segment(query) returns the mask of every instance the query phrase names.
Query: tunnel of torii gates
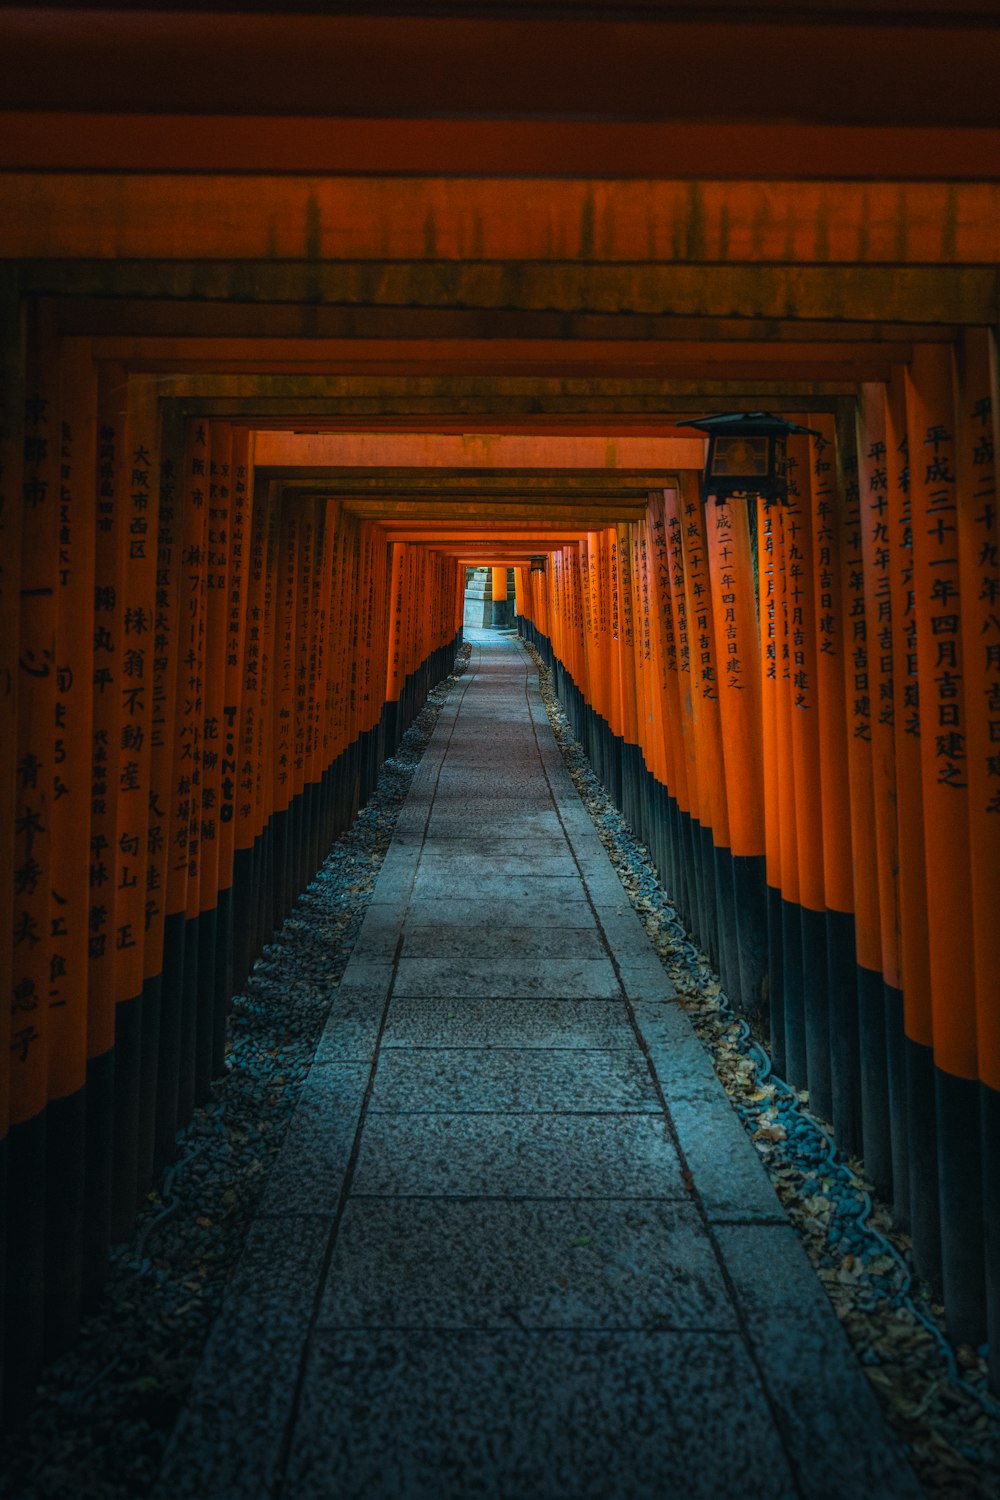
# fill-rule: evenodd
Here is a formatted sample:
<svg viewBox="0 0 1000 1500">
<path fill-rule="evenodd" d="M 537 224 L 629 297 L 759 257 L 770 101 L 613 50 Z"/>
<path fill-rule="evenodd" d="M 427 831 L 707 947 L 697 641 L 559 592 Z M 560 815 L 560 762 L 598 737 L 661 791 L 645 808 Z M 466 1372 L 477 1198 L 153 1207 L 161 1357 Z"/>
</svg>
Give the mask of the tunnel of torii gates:
<svg viewBox="0 0 1000 1500">
<path fill-rule="evenodd" d="M 979 8 L 876 5 L 842 25 L 822 0 L 744 24 L 699 22 L 699 0 L 674 25 L 650 2 L 627 23 L 500 17 L 439 4 L 435 18 L 335 15 L 3 9 L 0 30 L 0 904 L 13 914 L 0 950 L 6 1413 L 22 1409 L 44 1360 L 63 1347 L 222 1059 L 228 999 L 358 806 L 460 641 L 465 567 L 515 568 L 518 628 L 550 664 L 570 721 L 738 1008 L 769 1034 L 776 1065 L 865 1164 L 944 1301 L 953 1337 L 1000 1350 L 1000 577 L 994 466 L 1000 217 L 999 32 Z M 704 439 L 678 423 L 709 412 L 776 410 L 816 431 L 791 441 L 789 503 L 701 503 Z"/>
</svg>

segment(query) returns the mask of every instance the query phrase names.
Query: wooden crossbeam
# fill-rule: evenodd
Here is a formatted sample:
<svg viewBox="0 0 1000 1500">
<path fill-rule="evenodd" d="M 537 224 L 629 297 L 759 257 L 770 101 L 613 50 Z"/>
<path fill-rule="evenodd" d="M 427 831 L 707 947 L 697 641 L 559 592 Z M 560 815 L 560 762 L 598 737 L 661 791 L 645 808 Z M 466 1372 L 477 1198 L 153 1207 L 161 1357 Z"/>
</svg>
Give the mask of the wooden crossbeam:
<svg viewBox="0 0 1000 1500">
<path fill-rule="evenodd" d="M 463 174 L 473 173 L 655 178 L 667 161 L 677 179 L 752 177 L 851 179 L 865 177 L 874 169 L 891 180 L 1000 179 L 1000 133 L 993 124 L 929 128 L 918 125 L 799 124 L 708 121 L 554 119 L 408 118 L 404 126 L 390 118 L 218 115 L 50 111 L 35 109 L 7 112 L 0 138 L 0 169 L 141 170 Z"/>
<path fill-rule="evenodd" d="M 563 343 L 593 341 L 714 345 L 757 343 L 768 349 L 776 343 L 816 344 L 823 349 L 876 342 L 883 353 L 896 343 L 948 341 L 957 330 L 935 324 L 915 325 L 773 319 L 680 317 L 665 311 L 640 316 L 465 308 L 396 308 L 269 304 L 231 298 L 223 302 L 175 298 L 160 301 L 150 297 L 101 297 L 59 296 L 53 310 L 58 334 L 112 340 L 124 337 L 161 338 L 249 338 L 264 342 L 272 339 L 413 341 L 422 339 L 559 340 Z"/>
<path fill-rule="evenodd" d="M 647 438 L 627 436 L 611 440 L 537 435 L 498 436 L 490 433 L 467 433 L 462 435 L 373 433 L 352 433 L 306 434 L 279 432 L 260 432 L 256 444 L 257 465 L 263 470 L 294 467 L 304 477 L 322 473 L 334 483 L 347 478 L 357 489 L 394 480 L 414 488 L 438 482 L 439 471 L 448 470 L 447 482 L 454 486 L 471 482 L 488 488 L 498 474 L 521 475 L 532 484 L 550 481 L 553 487 L 577 488 L 590 478 L 600 487 L 642 484 L 646 475 L 702 466 L 705 441 L 698 435 Z"/>
<path fill-rule="evenodd" d="M 666 308 L 683 317 L 830 320 L 904 325 L 992 323 L 998 316 L 998 273 L 995 265 L 841 265 L 648 263 L 606 264 L 576 260 L 505 263 L 455 263 L 435 260 L 301 263 L 263 258 L 191 260 L 189 247 L 173 262 L 151 245 L 148 260 L 127 259 L 116 248 L 114 230 L 95 219 L 93 259 L 42 261 L 24 267 L 26 290 L 67 294 L 198 298 L 356 306 L 560 310 L 575 314 L 654 315 Z M 52 236 L 59 236 L 59 206 L 54 199 L 48 213 Z M 74 253 L 68 241 L 59 254 Z"/>
<path fill-rule="evenodd" d="M 488 524 L 494 520 L 522 519 L 528 521 L 557 518 L 570 525 L 605 525 L 614 520 L 640 519 L 645 511 L 645 497 L 628 503 L 604 501 L 595 504 L 586 497 L 570 504 L 541 500 L 537 500 L 530 504 L 498 496 L 479 502 L 458 499 L 444 503 L 430 496 L 424 502 L 386 499 L 378 501 L 346 500 L 345 508 L 362 519 L 403 521 L 409 523 L 426 521 L 475 520 Z"/>
<path fill-rule="evenodd" d="M 467 339 L 379 340 L 268 340 L 249 336 L 238 339 L 184 338 L 122 338 L 94 341 L 96 354 L 136 371 L 301 374 L 328 372 L 394 375 L 418 373 L 476 376 L 580 373 L 590 377 L 619 373 L 694 380 L 704 377 L 841 381 L 887 380 L 893 366 L 911 362 L 913 342 L 842 342 L 827 346 L 820 342 L 714 342 L 646 340 Z"/>
<path fill-rule="evenodd" d="M 715 181 L 707 182 L 467 178 L 336 178 L 323 176 L 0 172 L 0 208 L 8 256 L 17 258 L 74 257 L 253 259 L 312 262 L 586 263 L 717 265 L 751 263 L 810 265 L 982 265 L 1000 261 L 1000 183 Z"/>
</svg>

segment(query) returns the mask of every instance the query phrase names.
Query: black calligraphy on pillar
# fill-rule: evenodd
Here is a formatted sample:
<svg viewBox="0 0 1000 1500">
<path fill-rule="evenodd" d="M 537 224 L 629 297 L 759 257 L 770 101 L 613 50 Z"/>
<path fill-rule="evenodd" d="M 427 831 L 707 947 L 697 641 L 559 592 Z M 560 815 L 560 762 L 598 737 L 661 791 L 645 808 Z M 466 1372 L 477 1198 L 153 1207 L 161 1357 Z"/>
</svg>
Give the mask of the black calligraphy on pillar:
<svg viewBox="0 0 1000 1500">
<path fill-rule="evenodd" d="M 691 673 L 691 655 L 687 615 L 687 604 L 685 594 L 685 569 L 683 547 L 682 522 L 678 514 L 672 514 L 669 520 L 667 528 L 671 568 L 671 585 L 677 632 L 677 668 L 680 673 Z"/>
<path fill-rule="evenodd" d="M 960 629 L 960 596 L 954 435 L 944 423 L 929 426 L 923 439 L 926 496 L 922 521 L 929 567 L 921 580 L 929 609 L 933 675 L 928 686 L 934 722 L 934 753 L 937 783 L 955 788 L 966 788 L 966 743 L 962 707 L 962 675 Z"/>
<path fill-rule="evenodd" d="M 801 493 L 795 472 L 799 461 L 790 453 L 787 459 L 788 495 L 783 517 L 786 601 L 786 633 L 783 653 L 786 669 L 782 675 L 791 682 L 793 707 L 807 709 L 813 706 L 814 685 L 811 681 L 806 654 L 806 603 L 809 594 L 808 565 L 805 536 L 807 521 L 801 506 Z"/>
<path fill-rule="evenodd" d="M 666 522 L 662 510 L 657 506 L 653 513 L 652 530 L 655 576 L 663 645 L 663 673 L 678 672 L 678 652 L 674 624 L 674 616 Z M 667 680 L 665 676 L 662 686 L 666 687 Z"/>
<path fill-rule="evenodd" d="M 831 444 L 828 439 L 821 435 L 812 439 L 813 496 L 815 523 L 815 574 L 817 589 L 817 632 L 819 653 L 828 656 L 838 656 L 839 602 L 834 595 L 837 579 L 834 563 L 835 530 L 834 525 L 835 496 Z"/>
<path fill-rule="evenodd" d="M 773 506 L 762 505 L 761 512 L 760 555 L 762 560 L 760 570 L 760 589 L 762 600 L 762 631 L 764 646 L 764 675 L 769 681 L 776 682 L 778 675 L 778 628 L 775 563 L 775 511 Z"/>
<path fill-rule="evenodd" d="M 743 691 L 743 663 L 739 653 L 738 631 L 736 622 L 738 579 L 736 569 L 735 544 L 731 507 L 727 504 L 715 506 L 716 545 L 719 569 L 720 613 L 722 632 L 723 664 L 727 689 Z"/>
<path fill-rule="evenodd" d="M 866 485 L 863 547 L 870 595 L 869 644 L 869 661 L 876 694 L 875 716 L 879 724 L 892 727 L 894 720 L 894 676 L 891 572 L 892 552 L 887 451 L 885 441 L 879 440 L 869 444 L 866 456 Z"/>
<path fill-rule="evenodd" d="M 864 530 L 861 514 L 860 481 L 856 457 L 852 454 L 844 457 L 844 572 L 847 649 L 848 722 L 853 738 L 871 743 L 871 720 L 872 716 L 864 570 Z"/>
<path fill-rule="evenodd" d="M 973 428 L 972 469 L 973 476 L 972 513 L 974 527 L 975 583 L 983 673 L 981 691 L 985 700 L 985 777 L 987 789 L 986 814 L 1000 814 L 1000 565 L 993 434 L 991 396 L 985 395 L 974 401 L 971 412 Z"/>
<path fill-rule="evenodd" d="M 717 698 L 717 682 L 711 630 L 711 593 L 700 500 L 693 496 L 684 502 L 684 524 L 688 577 L 692 602 L 693 624 L 697 645 L 697 670 L 695 674 L 703 698 L 713 700 Z"/>
</svg>

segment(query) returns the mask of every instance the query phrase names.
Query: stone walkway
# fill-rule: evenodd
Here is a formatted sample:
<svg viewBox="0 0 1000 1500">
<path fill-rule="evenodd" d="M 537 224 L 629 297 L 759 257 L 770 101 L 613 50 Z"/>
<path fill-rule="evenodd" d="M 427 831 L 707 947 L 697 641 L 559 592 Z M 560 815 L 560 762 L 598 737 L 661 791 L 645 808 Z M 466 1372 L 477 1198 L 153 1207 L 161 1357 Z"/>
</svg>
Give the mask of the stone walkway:
<svg viewBox="0 0 1000 1500">
<path fill-rule="evenodd" d="M 632 911 L 561 761 L 526 654 L 512 639 L 472 630 L 473 661 L 443 711 L 406 803 L 304 1093 L 166 1460 L 156 1499 L 241 1500 L 626 1500 L 719 1500 L 752 1493 L 819 1500 L 900 1500 L 920 1493 L 759 1162 Z"/>
</svg>

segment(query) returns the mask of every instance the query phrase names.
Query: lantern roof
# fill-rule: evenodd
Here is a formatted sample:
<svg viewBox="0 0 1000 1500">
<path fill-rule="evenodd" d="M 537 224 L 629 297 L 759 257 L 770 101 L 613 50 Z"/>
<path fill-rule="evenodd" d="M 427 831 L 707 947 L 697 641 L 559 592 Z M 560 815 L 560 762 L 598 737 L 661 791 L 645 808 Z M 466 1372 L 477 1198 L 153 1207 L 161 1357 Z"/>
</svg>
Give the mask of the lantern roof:
<svg viewBox="0 0 1000 1500">
<path fill-rule="evenodd" d="M 794 434 L 821 436 L 816 430 L 789 421 L 771 412 L 741 412 L 720 414 L 677 422 L 676 426 L 692 426 L 713 435 L 718 434 L 741 433 L 757 436 Z"/>
</svg>

